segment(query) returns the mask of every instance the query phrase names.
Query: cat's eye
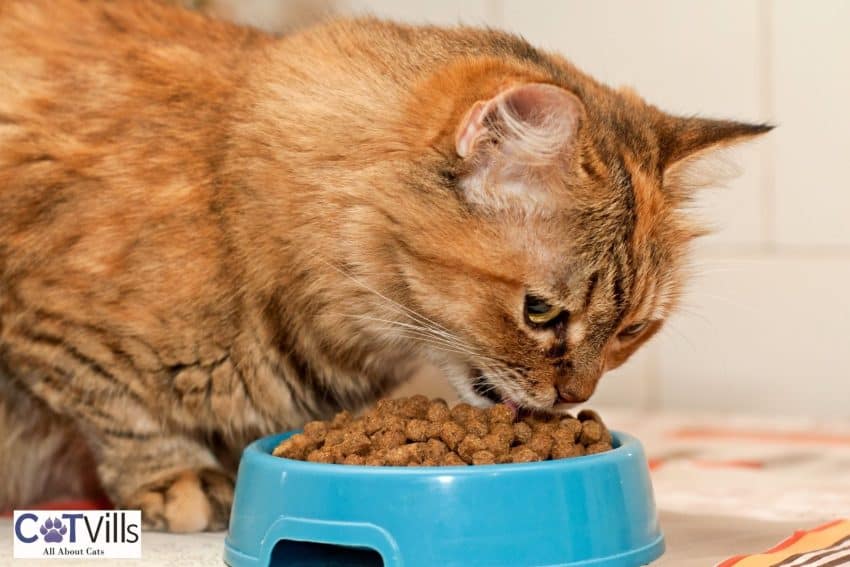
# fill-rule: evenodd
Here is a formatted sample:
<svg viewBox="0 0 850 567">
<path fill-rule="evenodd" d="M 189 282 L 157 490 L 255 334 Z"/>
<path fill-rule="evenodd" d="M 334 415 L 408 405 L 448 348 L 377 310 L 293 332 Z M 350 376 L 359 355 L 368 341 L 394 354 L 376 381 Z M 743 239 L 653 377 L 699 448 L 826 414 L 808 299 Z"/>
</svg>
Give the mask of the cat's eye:
<svg viewBox="0 0 850 567">
<path fill-rule="evenodd" d="M 636 323 L 630 325 L 626 327 L 620 332 L 618 336 L 622 338 L 628 338 L 636 336 L 642 332 L 646 328 L 648 323 L 645 321 Z"/>
<path fill-rule="evenodd" d="M 524 310 L 527 321 L 536 326 L 543 326 L 553 323 L 563 312 L 562 308 L 555 306 L 540 298 L 529 295 L 525 299 L 525 303 Z"/>
</svg>

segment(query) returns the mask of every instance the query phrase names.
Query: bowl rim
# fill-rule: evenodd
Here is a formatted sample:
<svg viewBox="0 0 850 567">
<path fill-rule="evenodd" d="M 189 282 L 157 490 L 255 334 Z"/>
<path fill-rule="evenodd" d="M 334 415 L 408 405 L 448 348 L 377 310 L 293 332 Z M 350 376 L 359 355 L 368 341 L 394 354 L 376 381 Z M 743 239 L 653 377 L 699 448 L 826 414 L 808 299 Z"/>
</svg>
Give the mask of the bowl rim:
<svg viewBox="0 0 850 567">
<path fill-rule="evenodd" d="M 302 430 L 292 430 L 258 439 L 245 448 L 243 459 L 256 460 L 263 464 L 293 472 L 307 472 L 315 474 L 354 476 L 404 476 L 427 477 L 507 474 L 541 472 L 551 472 L 595 466 L 604 466 L 617 463 L 638 456 L 644 459 L 642 447 L 638 439 L 624 432 L 611 430 L 614 448 L 606 452 L 569 458 L 525 463 L 512 463 L 487 465 L 417 466 L 390 466 L 348 465 L 332 463 L 317 463 L 273 456 L 270 452 L 278 443 Z"/>
</svg>

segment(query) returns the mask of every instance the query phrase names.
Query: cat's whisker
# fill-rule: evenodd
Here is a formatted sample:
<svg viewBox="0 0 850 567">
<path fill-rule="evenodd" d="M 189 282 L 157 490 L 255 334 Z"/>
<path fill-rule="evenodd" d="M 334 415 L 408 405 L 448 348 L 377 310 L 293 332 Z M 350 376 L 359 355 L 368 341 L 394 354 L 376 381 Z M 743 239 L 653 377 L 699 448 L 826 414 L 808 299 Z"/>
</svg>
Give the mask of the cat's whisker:
<svg viewBox="0 0 850 567">
<path fill-rule="evenodd" d="M 487 360 L 493 363 L 498 363 L 498 361 L 481 353 L 472 346 L 456 337 L 444 338 L 443 335 L 434 335 L 431 328 L 419 325 L 363 315 L 352 315 L 347 317 L 359 320 L 365 320 L 379 322 L 408 329 L 416 332 L 452 347 L 460 350 L 471 356 L 473 356 L 480 360 Z"/>
<path fill-rule="evenodd" d="M 403 332 L 399 333 L 397 331 L 396 336 L 398 337 L 412 340 L 428 344 L 436 350 L 464 355 L 468 355 L 468 353 L 464 351 L 451 348 L 444 344 L 433 341 L 433 340 L 412 334 L 407 334 Z M 387 328 L 384 330 L 396 330 L 391 328 Z"/>
<path fill-rule="evenodd" d="M 709 317 L 703 313 L 687 307 L 679 307 L 677 310 L 676 316 L 681 317 L 682 315 L 686 315 L 694 317 L 705 323 L 709 323 L 710 321 Z M 669 325 L 669 321 L 675 319 L 676 317 L 672 317 L 667 320 Z"/>
<path fill-rule="evenodd" d="M 384 323 L 394 327 L 405 329 L 411 334 L 415 336 L 426 337 L 434 341 L 457 349 L 471 356 L 484 356 L 479 353 L 466 347 L 464 343 L 450 340 L 432 334 L 425 328 L 418 326 L 396 321 L 366 316 L 348 316 L 358 320 L 366 320 Z"/>
<path fill-rule="evenodd" d="M 740 302 L 733 300 L 726 296 L 700 290 L 691 296 L 692 299 L 699 299 L 703 298 L 712 299 L 718 301 L 736 309 L 746 311 L 751 313 L 755 313 L 755 311 L 751 310 L 748 306 Z"/>
<path fill-rule="evenodd" d="M 677 336 L 685 341 L 694 353 L 697 350 L 695 345 L 691 339 L 675 325 L 669 322 L 668 322 L 664 330 L 666 331 L 668 330 L 674 332 Z"/>
<path fill-rule="evenodd" d="M 358 278 L 332 263 L 324 258 L 320 258 L 320 260 L 366 290 L 376 295 L 392 305 L 402 310 L 410 316 L 423 321 L 441 330 L 446 333 L 451 334 L 451 331 L 434 321 L 410 308 L 407 307 L 395 301 L 376 290 Z"/>
<path fill-rule="evenodd" d="M 348 318 L 353 318 L 359 320 L 364 320 L 380 322 L 413 329 L 428 333 L 436 337 L 446 340 L 452 340 L 439 334 L 434 334 L 432 330 L 425 326 L 408 323 L 364 315 L 352 315 Z"/>
<path fill-rule="evenodd" d="M 487 378 L 496 379 L 504 382 L 507 378 L 516 377 L 512 375 L 512 369 L 509 368 L 502 365 L 495 366 L 485 363 L 480 365 L 484 367 L 483 369 Z"/>
</svg>

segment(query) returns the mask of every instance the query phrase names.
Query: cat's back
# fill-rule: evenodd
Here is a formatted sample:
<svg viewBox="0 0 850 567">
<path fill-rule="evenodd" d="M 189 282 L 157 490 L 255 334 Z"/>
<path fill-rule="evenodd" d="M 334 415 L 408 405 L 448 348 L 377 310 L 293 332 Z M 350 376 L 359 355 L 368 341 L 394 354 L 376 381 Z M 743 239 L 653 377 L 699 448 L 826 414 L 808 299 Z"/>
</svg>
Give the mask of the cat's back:
<svg viewBox="0 0 850 567">
<path fill-rule="evenodd" d="M 89 150 L 98 144 L 120 150 L 120 142 L 128 137 L 138 145 L 159 136 L 158 147 L 206 123 L 203 118 L 213 107 L 220 108 L 239 78 L 243 49 L 269 39 L 258 31 L 208 19 L 201 15 L 153 1 L 84 2 L 79 0 L 13 0 L 0 3 L 0 114 L 0 147 L 6 153 L 0 157 L 0 170 L 16 162 L 9 154 L 10 137 L 25 131 L 28 142 L 42 144 L 41 156 L 57 156 L 71 150 L 61 142 L 89 145 Z M 28 148 L 19 146 L 18 161 Z"/>
<path fill-rule="evenodd" d="M 8 0 L 0 3 L 0 242 L 0 254 L 20 261 L 69 249 L 71 243 L 87 240 L 91 248 L 136 237 L 145 226 L 186 225 L 186 217 L 206 207 L 213 167 L 220 155 L 228 104 L 239 81 L 244 51 L 271 39 L 260 32 L 209 19 L 201 15 L 153 1 L 84 2 L 77 0 Z"/>
</svg>

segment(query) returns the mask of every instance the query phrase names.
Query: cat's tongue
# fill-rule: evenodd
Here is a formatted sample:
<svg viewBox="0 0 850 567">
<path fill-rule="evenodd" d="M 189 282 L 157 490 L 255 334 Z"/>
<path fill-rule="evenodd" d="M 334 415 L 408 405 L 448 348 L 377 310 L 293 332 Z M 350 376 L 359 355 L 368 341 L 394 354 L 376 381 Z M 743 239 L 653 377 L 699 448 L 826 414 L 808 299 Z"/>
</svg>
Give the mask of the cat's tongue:
<svg viewBox="0 0 850 567">
<path fill-rule="evenodd" d="M 519 416 L 520 412 L 519 407 L 516 403 L 510 400 L 505 400 L 504 399 L 503 404 L 512 410 L 514 414 L 514 419 L 516 420 Z"/>
</svg>

